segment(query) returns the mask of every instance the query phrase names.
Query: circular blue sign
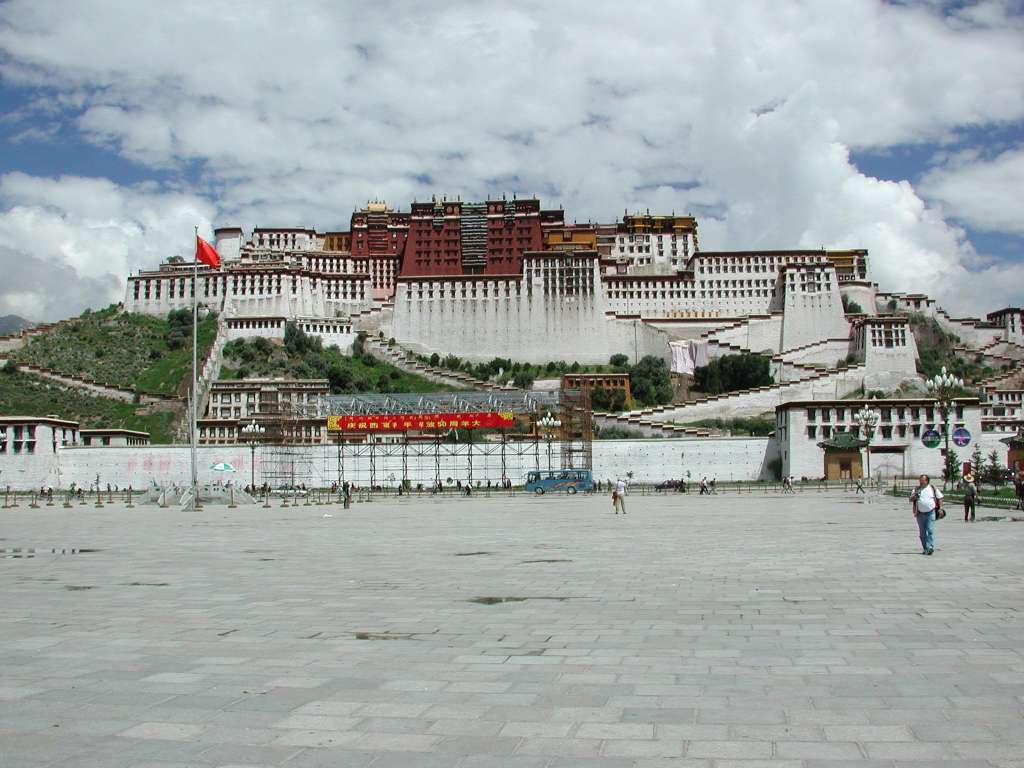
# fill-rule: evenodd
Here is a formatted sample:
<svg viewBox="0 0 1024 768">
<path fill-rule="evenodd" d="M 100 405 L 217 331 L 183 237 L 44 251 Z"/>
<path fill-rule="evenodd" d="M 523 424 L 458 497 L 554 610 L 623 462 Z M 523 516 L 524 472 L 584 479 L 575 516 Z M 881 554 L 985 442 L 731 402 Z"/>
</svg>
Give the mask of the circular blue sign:
<svg viewBox="0 0 1024 768">
<path fill-rule="evenodd" d="M 971 440 L 971 433 L 965 428 L 961 427 L 956 429 L 952 432 L 951 437 L 952 441 L 959 447 L 967 446 Z"/>
<path fill-rule="evenodd" d="M 938 431 L 931 429 L 924 432 L 921 439 L 924 445 L 929 448 L 937 448 L 941 441 L 941 436 Z"/>
</svg>

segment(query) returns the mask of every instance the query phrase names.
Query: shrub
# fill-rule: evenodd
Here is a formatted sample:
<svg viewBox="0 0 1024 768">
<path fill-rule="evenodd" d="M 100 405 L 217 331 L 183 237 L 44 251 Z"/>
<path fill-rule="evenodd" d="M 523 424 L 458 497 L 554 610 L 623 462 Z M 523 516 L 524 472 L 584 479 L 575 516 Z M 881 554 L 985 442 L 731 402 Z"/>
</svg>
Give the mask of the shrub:
<svg viewBox="0 0 1024 768">
<path fill-rule="evenodd" d="M 534 380 L 532 373 L 525 371 L 517 371 L 512 380 L 515 387 L 522 389 L 529 389 L 532 387 Z"/>
<path fill-rule="evenodd" d="M 591 392 L 591 403 L 594 410 L 610 412 L 616 412 L 624 410 L 625 406 L 625 395 L 622 389 L 607 389 L 598 385 Z"/>
<path fill-rule="evenodd" d="M 739 355 L 727 355 L 711 361 L 709 365 L 700 367 L 695 370 L 695 385 L 700 390 L 711 395 L 769 385 L 773 382 L 770 373 L 770 359 L 762 355 L 744 353 Z"/>
<path fill-rule="evenodd" d="M 633 397 L 636 402 L 645 406 L 664 404 L 671 402 L 673 397 L 673 391 L 668 367 L 662 358 L 648 355 L 640 359 L 638 364 L 629 369 Z"/>
<path fill-rule="evenodd" d="M 625 354 L 620 353 L 611 356 L 609 362 L 612 367 L 618 369 L 625 369 L 629 363 L 629 357 Z"/>
</svg>

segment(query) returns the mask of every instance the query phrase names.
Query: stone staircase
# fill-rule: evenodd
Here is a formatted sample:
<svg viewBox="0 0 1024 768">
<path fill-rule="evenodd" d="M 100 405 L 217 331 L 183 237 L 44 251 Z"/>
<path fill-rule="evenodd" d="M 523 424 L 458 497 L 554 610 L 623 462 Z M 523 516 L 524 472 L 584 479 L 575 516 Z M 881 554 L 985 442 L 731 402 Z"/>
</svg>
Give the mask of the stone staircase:
<svg viewBox="0 0 1024 768">
<path fill-rule="evenodd" d="M 452 371 L 422 362 L 413 353 L 397 344 L 391 345 L 378 338 L 367 337 L 364 342 L 364 349 L 374 357 L 388 363 L 401 370 L 427 379 L 436 383 L 461 389 L 470 389 L 484 391 L 515 391 L 514 387 L 497 384 L 493 382 L 485 382 L 460 371 Z"/>
<path fill-rule="evenodd" d="M 815 371 L 796 380 L 700 398 L 686 403 L 658 406 L 612 415 L 604 415 L 605 424 L 655 430 L 661 435 L 681 426 L 680 422 L 689 422 L 712 418 L 736 418 L 756 416 L 775 409 L 778 404 L 794 400 L 813 399 L 817 388 L 831 384 L 835 386 L 831 396 L 841 397 L 861 386 L 865 366 L 857 365 L 825 371 Z"/>
<path fill-rule="evenodd" d="M 133 402 L 137 397 L 140 404 L 151 404 L 167 402 L 175 402 L 179 400 L 178 396 L 136 392 L 129 388 L 111 384 L 100 382 L 90 377 L 78 374 L 68 374 L 32 364 L 18 363 L 16 368 L 21 372 L 27 373 L 40 378 L 44 378 L 81 391 L 89 395 L 109 398 L 125 402 Z"/>
</svg>

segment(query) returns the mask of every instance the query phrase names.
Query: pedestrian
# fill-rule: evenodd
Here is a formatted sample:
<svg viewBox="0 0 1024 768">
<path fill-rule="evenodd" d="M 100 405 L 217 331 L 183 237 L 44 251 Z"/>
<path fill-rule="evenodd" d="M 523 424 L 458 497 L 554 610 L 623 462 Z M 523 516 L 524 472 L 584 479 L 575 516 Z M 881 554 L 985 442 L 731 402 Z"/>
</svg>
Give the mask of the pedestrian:
<svg viewBox="0 0 1024 768">
<path fill-rule="evenodd" d="M 1024 509 L 1024 471 L 1018 471 L 1014 483 L 1015 494 L 1017 499 L 1016 509 L 1020 510 Z"/>
<path fill-rule="evenodd" d="M 709 494 L 708 480 L 707 480 L 706 476 L 703 476 L 700 481 L 699 486 L 699 495 L 705 495 Z"/>
<path fill-rule="evenodd" d="M 977 495 L 978 490 L 973 473 L 969 472 L 963 476 L 963 488 L 964 522 L 974 522 L 975 518 Z"/>
<path fill-rule="evenodd" d="M 624 515 L 626 514 L 626 508 L 624 498 L 626 494 L 627 484 L 622 478 L 617 478 L 614 485 L 612 493 L 612 503 L 613 509 L 616 515 L 620 512 Z"/>
<path fill-rule="evenodd" d="M 932 555 L 934 551 L 934 524 L 937 514 L 942 506 L 942 493 L 931 484 L 930 478 L 926 473 L 919 476 L 919 484 L 910 495 L 912 511 L 918 523 L 919 533 L 924 555 Z"/>
</svg>

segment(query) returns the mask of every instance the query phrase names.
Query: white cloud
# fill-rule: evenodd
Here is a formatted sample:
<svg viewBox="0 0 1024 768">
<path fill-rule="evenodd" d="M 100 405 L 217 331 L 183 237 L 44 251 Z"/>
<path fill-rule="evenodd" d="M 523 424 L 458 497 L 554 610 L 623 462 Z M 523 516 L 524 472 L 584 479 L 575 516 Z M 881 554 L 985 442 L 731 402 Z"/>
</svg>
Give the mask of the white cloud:
<svg viewBox="0 0 1024 768">
<path fill-rule="evenodd" d="M 123 298 L 125 276 L 142 265 L 153 266 L 173 253 L 192 254 L 192 235 L 194 225 L 208 233 L 214 209 L 210 203 L 192 195 L 164 193 L 144 186 L 122 187 L 107 180 L 66 177 L 46 180 L 17 172 L 0 176 L 0 243 L 4 244 L 0 252 L 0 307 L 37 321 L 65 317 L 91 306 L 104 306 Z"/>
<path fill-rule="evenodd" d="M 582 2 L 495 5 L 469 2 L 342 4 L 325 1 L 296 7 L 269 3 L 74 3 L 66 5 L 15 0 L 0 6 L 0 73 L 10 81 L 50 88 L 55 98 L 37 103 L 41 115 L 59 103 L 66 123 L 88 140 L 152 169 L 202 168 L 198 188 L 217 199 L 205 209 L 221 223 L 346 227 L 352 207 L 376 196 L 402 206 L 436 192 L 472 198 L 504 193 L 537 193 L 550 205 L 564 204 L 568 218 L 608 220 L 636 207 L 701 213 L 704 248 L 863 246 L 870 248 L 875 274 L 889 290 L 928 290 L 963 311 L 984 309 L 989 293 L 978 291 L 978 302 L 951 288 L 973 269 L 973 281 L 1007 293 L 1005 275 L 976 254 L 962 231 L 924 204 L 912 186 L 867 178 L 849 163 L 848 150 L 945 139 L 964 128 L 1024 118 L 1024 25 L 1000 3 L 986 3 L 946 16 L 930 7 L 861 2 L 737 4 L 687 2 L 622 7 Z M 21 214 L 56 216 L 68 232 L 85 214 L 131 223 L 139 213 L 128 209 L 138 190 L 114 188 L 96 196 L 79 182 L 38 182 L 39 193 Z M 104 271 L 150 264 L 192 230 L 179 219 L 137 230 L 128 251 L 100 262 Z M 157 216 L 205 204 L 195 195 L 146 189 L 143 198 Z M 82 270 L 93 255 L 77 253 L 74 263 Z"/>
<path fill-rule="evenodd" d="M 941 203 L 948 216 L 981 230 L 1004 232 L 1024 233 L 1024 147 L 1004 152 L 990 160 L 978 160 L 975 153 L 963 153 L 952 157 L 944 164 L 925 175 L 920 185 L 924 197 Z"/>
</svg>

